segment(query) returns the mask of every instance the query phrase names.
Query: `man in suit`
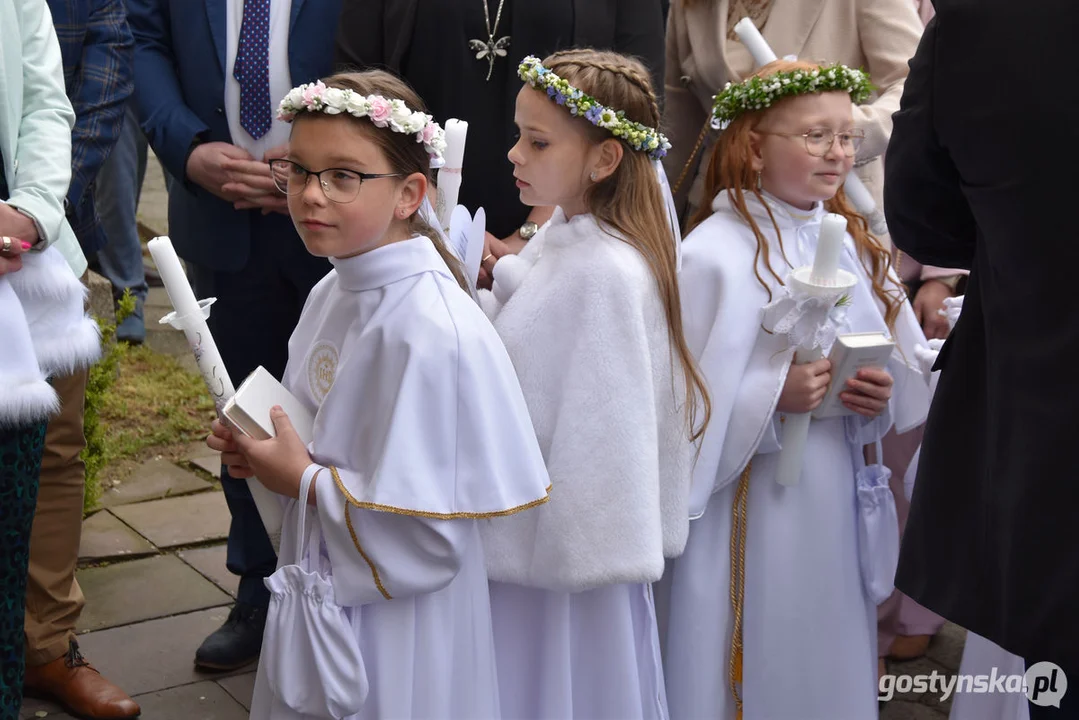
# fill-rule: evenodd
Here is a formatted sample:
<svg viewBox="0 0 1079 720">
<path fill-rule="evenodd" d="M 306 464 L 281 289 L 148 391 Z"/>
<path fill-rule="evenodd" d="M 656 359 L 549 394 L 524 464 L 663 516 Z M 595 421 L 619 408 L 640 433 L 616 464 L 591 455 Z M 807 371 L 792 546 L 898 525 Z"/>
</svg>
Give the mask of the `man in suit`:
<svg viewBox="0 0 1079 720">
<path fill-rule="evenodd" d="M 1079 162 L 1079 103 L 1059 79 L 1059 69 L 1071 67 L 1079 28 L 1079 6 L 1072 0 L 1047 0 L 1022 6 L 1024 32 L 1016 34 L 1016 5 L 1010 0 L 935 0 L 937 17 L 930 22 L 911 68 L 887 153 L 885 209 L 894 241 L 919 262 L 971 270 L 962 312 L 936 363 L 942 372 L 926 428 L 911 512 L 904 536 L 896 585 L 918 602 L 1025 659 L 1028 666 L 1045 660 L 1060 665 L 1073 684 L 1079 681 L 1079 567 L 1079 461 L 1075 453 L 1075 409 L 1079 404 L 1079 385 L 1072 369 L 1079 352 L 1078 302 L 1073 287 L 1079 252 L 1073 215 L 1074 185 L 1065 180 Z M 1058 709 L 1045 706 L 1045 687 L 1031 703 L 1031 717 L 1079 718 L 1079 692 L 1067 692 Z"/>
<path fill-rule="evenodd" d="M 70 376 L 51 379 L 62 403 L 61 411 L 48 422 L 31 541 L 25 617 L 26 661 L 25 691 L 56 700 L 74 715 L 97 720 L 131 718 L 139 715 L 139 707 L 127 694 L 98 673 L 81 656 L 74 631 L 85 601 L 75 576 L 79 552 L 86 472 L 79 455 L 85 446 L 83 415 L 87 371 L 81 370 Z M 71 141 L 71 181 L 66 198 L 66 216 L 84 254 L 90 256 L 105 245 L 106 238 L 95 208 L 93 186 L 98 172 L 108 157 L 121 131 L 124 105 L 132 92 L 132 41 L 122 0 L 48 0 L 61 52 L 67 94 L 76 115 Z"/>
<path fill-rule="evenodd" d="M 287 358 L 287 343 L 311 287 L 331 269 L 328 262 L 308 255 L 288 216 L 285 198 L 275 189 L 265 160 L 284 155 L 289 126 L 275 119 L 277 103 L 293 86 L 331 74 L 340 0 L 127 0 L 136 46 L 136 109 L 151 146 L 175 181 L 169 195 L 169 232 L 180 256 L 186 261 L 197 297 L 216 297 L 209 324 L 228 371 L 237 385 L 260 364 L 280 378 Z M 229 670 L 251 662 L 259 653 L 269 595 L 262 580 L 276 569 L 276 557 L 245 481 L 232 480 L 222 467 L 223 486 L 232 517 L 226 566 L 241 577 L 237 602 L 226 623 L 203 643 L 196 655 L 196 665 L 207 670 Z"/>
</svg>

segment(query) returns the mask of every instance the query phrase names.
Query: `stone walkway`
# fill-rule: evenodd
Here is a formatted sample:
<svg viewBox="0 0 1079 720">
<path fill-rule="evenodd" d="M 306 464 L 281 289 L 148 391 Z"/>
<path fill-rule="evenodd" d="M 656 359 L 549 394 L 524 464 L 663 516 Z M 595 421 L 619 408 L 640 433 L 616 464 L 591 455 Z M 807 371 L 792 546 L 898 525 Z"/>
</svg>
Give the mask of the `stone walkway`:
<svg viewBox="0 0 1079 720">
<path fill-rule="evenodd" d="M 192 446 L 185 460 L 175 464 L 158 458 L 144 463 L 125 483 L 104 493 L 101 510 L 84 520 L 78 577 L 87 600 L 78 628 L 83 653 L 104 674 L 138 699 L 146 720 L 240 720 L 247 717 L 254 680 L 254 665 L 227 675 L 198 674 L 193 667 L 194 652 L 203 639 L 226 619 L 238 582 L 225 568 L 225 544 L 229 523 L 228 509 L 216 478 L 219 468 L 217 455 L 201 444 Z M 901 674 L 957 673 L 965 632 L 949 624 L 933 642 L 927 657 L 909 663 L 891 663 L 890 673 Z M 156 323 L 171 308 L 164 290 L 152 287 L 146 306 L 147 342 L 153 349 L 175 356 L 194 370 L 194 362 L 181 333 Z M 897 695 L 880 715 L 883 720 L 944 720 L 951 705 L 931 696 Z M 164 184 L 158 163 L 151 157 L 139 212 L 140 221 L 162 234 L 167 232 Z M 27 698 L 20 718 L 70 718 L 54 705 Z M 827 649 L 822 648 L 820 657 L 805 657 L 805 663 L 827 662 Z"/>
</svg>

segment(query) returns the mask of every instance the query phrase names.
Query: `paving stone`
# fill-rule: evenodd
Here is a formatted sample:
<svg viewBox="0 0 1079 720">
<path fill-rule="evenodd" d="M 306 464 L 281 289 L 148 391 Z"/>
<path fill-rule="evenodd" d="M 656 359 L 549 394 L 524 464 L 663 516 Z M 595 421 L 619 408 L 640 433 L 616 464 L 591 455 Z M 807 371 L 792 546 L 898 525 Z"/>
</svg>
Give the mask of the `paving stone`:
<svg viewBox="0 0 1079 720">
<path fill-rule="evenodd" d="M 226 567 L 227 545 L 218 545 L 210 547 L 187 550 L 178 553 L 179 557 L 205 577 L 235 598 L 238 591 L 239 577 L 228 571 Z"/>
<path fill-rule="evenodd" d="M 227 604 L 233 599 L 174 555 L 164 555 L 96 568 L 88 568 L 78 571 L 77 578 L 87 600 L 78 625 L 78 631 L 97 630 Z"/>
<path fill-rule="evenodd" d="M 105 509 L 95 514 L 83 522 L 80 543 L 79 560 L 97 560 L 120 557 L 125 558 L 137 557 L 156 553 L 156 548 Z"/>
<path fill-rule="evenodd" d="M 947 720 L 947 714 L 921 704 L 897 699 L 886 703 L 880 714 L 880 720 Z"/>
<path fill-rule="evenodd" d="M 247 709 L 215 682 L 206 681 L 160 691 L 135 697 L 142 710 L 142 717 L 157 720 L 247 720 L 249 714 Z"/>
<path fill-rule="evenodd" d="M 182 496 L 114 508 L 114 514 L 159 548 L 168 548 L 223 539 L 227 537 L 231 519 L 224 494 L 218 491 Z"/>
<path fill-rule="evenodd" d="M 110 488 L 103 493 L 100 503 L 103 507 L 114 507 L 213 489 L 212 485 L 188 470 L 184 469 L 165 459 L 153 459 L 142 464 L 130 476 L 117 486 Z"/>
<path fill-rule="evenodd" d="M 961 663 L 966 637 L 966 630 L 950 622 L 946 622 L 937 635 L 933 638 L 927 651 L 928 656 L 953 672 L 957 673 Z"/>
<path fill-rule="evenodd" d="M 216 477 L 220 477 L 221 466 L 220 457 L 220 453 L 213 452 L 213 455 L 201 455 L 190 457 L 188 461 L 205 471 Z"/>
<path fill-rule="evenodd" d="M 226 690 L 235 700 L 241 704 L 249 711 L 255 684 L 256 672 L 249 672 L 249 673 L 234 676 L 220 680 L 218 684 Z"/>
<path fill-rule="evenodd" d="M 235 672 L 209 675 L 196 672 L 194 665 L 194 656 L 197 649 L 208 635 L 220 627 L 228 617 L 229 607 L 219 607 L 81 635 L 79 641 L 83 653 L 103 675 L 132 695 L 145 694 L 198 682 L 224 679 L 230 675 L 248 673 L 255 669 L 254 663 Z M 146 720 L 158 720 L 159 716 L 144 711 L 142 717 Z M 199 715 L 189 715 L 184 720 L 203 720 Z"/>
<path fill-rule="evenodd" d="M 49 720 L 75 720 L 71 716 L 67 714 L 57 705 L 49 701 L 28 697 L 24 699 L 19 716 L 19 720 L 38 720 L 38 718 L 46 718 Z M 45 713 L 45 715 L 38 715 L 38 713 Z"/>
</svg>

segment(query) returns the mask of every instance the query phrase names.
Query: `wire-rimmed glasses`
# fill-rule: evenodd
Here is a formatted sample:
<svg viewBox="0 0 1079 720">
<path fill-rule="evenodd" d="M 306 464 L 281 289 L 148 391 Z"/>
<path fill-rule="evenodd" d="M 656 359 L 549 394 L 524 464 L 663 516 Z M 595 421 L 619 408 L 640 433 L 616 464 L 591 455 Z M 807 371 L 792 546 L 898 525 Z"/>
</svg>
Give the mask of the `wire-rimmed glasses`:
<svg viewBox="0 0 1079 720">
<path fill-rule="evenodd" d="M 848 157 L 854 157 L 865 138 L 864 130 L 852 130 L 835 133 L 830 130 L 817 128 L 819 129 L 811 129 L 804 133 L 798 134 L 758 131 L 765 135 L 773 135 L 792 138 L 803 138 L 807 153 L 815 157 L 826 157 L 838 137 L 841 150 Z"/>
<path fill-rule="evenodd" d="M 287 159 L 274 159 L 269 162 L 274 183 L 278 190 L 287 195 L 294 196 L 303 193 L 311 176 L 315 176 L 327 200 L 341 204 L 352 202 L 358 195 L 362 183 L 366 180 L 401 176 L 401 173 L 365 173 L 343 168 L 328 168 L 317 172 L 310 170 L 295 162 Z"/>
</svg>

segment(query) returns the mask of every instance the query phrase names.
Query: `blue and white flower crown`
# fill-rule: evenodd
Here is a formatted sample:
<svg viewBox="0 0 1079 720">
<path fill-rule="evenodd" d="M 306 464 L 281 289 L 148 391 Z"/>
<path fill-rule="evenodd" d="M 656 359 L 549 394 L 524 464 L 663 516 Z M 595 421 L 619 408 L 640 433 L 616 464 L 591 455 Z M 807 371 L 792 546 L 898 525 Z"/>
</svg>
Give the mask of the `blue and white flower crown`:
<svg viewBox="0 0 1079 720">
<path fill-rule="evenodd" d="M 625 118 L 625 113 L 605 106 L 592 97 L 584 93 L 543 65 L 541 60 L 534 56 L 527 56 L 520 65 L 518 72 L 520 78 L 536 89 L 543 91 L 559 105 L 564 105 L 574 116 L 583 117 L 594 125 L 605 129 L 635 150 L 646 152 L 654 159 L 663 159 L 671 145 L 667 138 L 655 129 Z"/>
<path fill-rule="evenodd" d="M 395 132 L 415 135 L 416 141 L 422 143 L 431 160 L 431 168 L 441 168 L 444 164 L 444 152 L 446 148 L 445 132 L 432 116 L 422 112 L 410 110 L 403 100 L 397 99 L 388 99 L 379 95 L 364 96 L 349 89 L 329 88 L 320 81 L 295 87 L 281 100 L 277 115 L 280 120 L 290 122 L 301 112 L 320 112 L 332 115 L 346 113 L 358 118 L 367 118 L 377 127 L 390 129 Z"/>
<path fill-rule="evenodd" d="M 852 102 L 860 103 L 868 99 L 874 89 L 866 72 L 840 64 L 822 66 L 813 70 L 780 71 L 763 77 L 755 76 L 737 84 L 728 82 L 722 91 L 714 97 L 711 125 L 714 129 L 723 130 L 735 119 L 746 112 L 768 108 L 781 99 L 798 95 L 836 91 L 843 91 L 850 94 Z"/>
</svg>

